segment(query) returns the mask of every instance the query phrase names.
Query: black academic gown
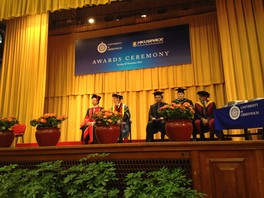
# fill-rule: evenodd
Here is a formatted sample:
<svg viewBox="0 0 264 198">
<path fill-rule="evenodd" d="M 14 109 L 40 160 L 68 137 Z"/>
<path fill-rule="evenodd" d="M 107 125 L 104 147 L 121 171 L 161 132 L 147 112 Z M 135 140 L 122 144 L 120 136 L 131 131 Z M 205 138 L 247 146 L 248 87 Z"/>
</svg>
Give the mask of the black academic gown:
<svg viewBox="0 0 264 198">
<path fill-rule="evenodd" d="M 166 124 L 165 120 L 161 120 L 158 118 L 163 117 L 163 116 L 158 113 L 159 108 L 165 105 L 167 105 L 167 103 L 161 102 L 160 104 L 156 103 L 150 106 L 149 112 L 149 116 L 148 123 L 146 129 L 146 141 L 148 142 L 152 142 L 153 140 L 153 135 L 158 132 L 161 132 L 161 139 L 164 140 L 165 132 L 165 124 Z M 155 120 L 152 119 L 155 118 Z"/>
<path fill-rule="evenodd" d="M 182 99 L 176 99 L 171 102 L 178 104 L 184 104 L 182 103 L 187 102 L 192 106 L 193 106 L 193 102 L 190 100 L 186 98 Z"/>
</svg>

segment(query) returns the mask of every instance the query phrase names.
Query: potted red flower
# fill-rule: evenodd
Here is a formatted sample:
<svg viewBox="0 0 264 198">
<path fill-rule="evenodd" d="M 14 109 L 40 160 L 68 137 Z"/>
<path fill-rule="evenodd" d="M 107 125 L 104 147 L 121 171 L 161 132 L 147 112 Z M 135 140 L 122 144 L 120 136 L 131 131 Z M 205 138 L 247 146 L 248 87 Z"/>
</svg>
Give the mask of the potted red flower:
<svg viewBox="0 0 264 198">
<path fill-rule="evenodd" d="M 39 146 L 54 146 L 58 143 L 60 136 L 60 131 L 59 124 L 60 124 L 65 120 L 67 119 L 67 116 L 63 115 L 59 116 L 54 113 L 47 113 L 36 119 L 31 120 L 30 122 L 31 126 L 37 127 L 36 128 L 37 130 L 35 134 L 37 142 L 38 142 Z"/>
<path fill-rule="evenodd" d="M 116 143 L 120 135 L 120 128 L 122 120 L 122 116 L 119 112 L 115 111 L 107 110 L 103 110 L 98 112 L 94 115 L 95 123 L 95 131 L 96 137 L 99 143 Z"/>
<path fill-rule="evenodd" d="M 19 123 L 18 119 L 16 117 L 12 116 L 11 117 L 1 118 L 0 119 L 0 147 L 10 147 L 12 145 L 14 138 L 14 134 L 12 130 L 12 126 Z"/>
<path fill-rule="evenodd" d="M 159 109 L 159 113 L 167 120 L 166 123 L 165 127 L 166 133 L 170 140 L 173 141 L 186 141 L 190 140 L 192 133 L 193 129 L 193 125 L 192 121 L 194 117 L 194 108 L 187 102 L 185 102 L 182 104 L 171 103 L 170 105 L 166 105 L 162 107 Z"/>
<path fill-rule="evenodd" d="M 162 106 L 159 110 L 159 113 L 168 120 L 180 120 L 178 119 L 190 120 L 194 118 L 194 110 L 193 106 L 189 105 L 191 104 L 187 102 L 185 102 L 182 104 L 170 103 L 172 104 Z"/>
</svg>

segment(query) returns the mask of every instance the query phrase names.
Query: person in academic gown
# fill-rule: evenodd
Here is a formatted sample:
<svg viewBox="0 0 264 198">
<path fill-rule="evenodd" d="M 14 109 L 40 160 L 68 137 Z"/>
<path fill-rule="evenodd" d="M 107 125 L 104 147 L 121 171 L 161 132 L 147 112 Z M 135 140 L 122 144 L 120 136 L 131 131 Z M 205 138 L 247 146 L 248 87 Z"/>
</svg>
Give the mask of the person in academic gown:
<svg viewBox="0 0 264 198">
<path fill-rule="evenodd" d="M 178 104 L 184 104 L 182 103 L 187 102 L 192 106 L 193 106 L 193 102 L 190 100 L 186 98 L 185 97 L 185 92 L 186 88 L 176 88 L 175 91 L 177 91 L 177 98 L 171 102 Z"/>
<path fill-rule="evenodd" d="M 184 88 L 178 87 L 180 88 L 176 88 L 175 91 L 177 91 L 177 97 L 176 99 L 172 101 L 172 103 L 181 104 L 185 103 L 183 102 L 188 102 L 192 107 L 193 105 L 193 104 L 192 100 L 189 99 L 185 97 L 185 92 L 186 88 Z M 194 119 L 192 120 L 193 128 L 193 138 L 194 142 L 196 139 L 195 133 L 196 134 L 195 128 Z"/>
<path fill-rule="evenodd" d="M 128 142 L 128 138 L 129 134 L 131 131 L 131 115 L 128 107 L 126 104 L 122 103 L 123 96 L 119 94 L 115 93 L 113 94 L 112 95 L 114 105 L 110 108 L 112 111 L 116 111 L 120 113 L 121 113 L 122 117 L 122 123 L 121 132 L 119 140 L 119 142 Z"/>
<path fill-rule="evenodd" d="M 148 123 L 146 129 L 146 142 L 152 142 L 153 140 L 153 135 L 158 132 L 161 132 L 161 139 L 163 142 L 165 135 L 165 125 L 166 123 L 165 118 L 160 115 L 158 111 L 162 106 L 167 105 L 167 103 L 165 103 L 161 100 L 163 100 L 163 95 L 161 95 L 165 92 L 157 91 L 153 92 L 156 103 L 150 106 L 148 119 Z"/>
<path fill-rule="evenodd" d="M 204 132 L 206 132 L 210 131 L 210 139 L 213 139 L 215 131 L 214 126 L 214 116 L 213 112 L 216 108 L 216 106 L 215 102 L 211 101 L 209 97 L 210 97 L 210 94 L 206 91 L 200 91 L 196 93 L 199 95 L 199 101 L 195 103 L 195 123 L 196 133 L 199 133 L 202 140 L 203 138 L 204 140 Z"/>
<path fill-rule="evenodd" d="M 93 117 L 95 114 L 96 113 L 102 110 L 104 108 L 99 106 L 99 102 L 101 98 L 101 97 L 95 94 L 93 94 L 91 98 L 93 107 L 89 108 L 88 109 L 85 117 L 83 122 L 81 124 L 80 128 L 82 131 L 82 133 L 81 140 L 83 144 L 89 144 L 96 143 L 96 139 L 94 136 L 94 122 L 95 124 Z"/>
</svg>

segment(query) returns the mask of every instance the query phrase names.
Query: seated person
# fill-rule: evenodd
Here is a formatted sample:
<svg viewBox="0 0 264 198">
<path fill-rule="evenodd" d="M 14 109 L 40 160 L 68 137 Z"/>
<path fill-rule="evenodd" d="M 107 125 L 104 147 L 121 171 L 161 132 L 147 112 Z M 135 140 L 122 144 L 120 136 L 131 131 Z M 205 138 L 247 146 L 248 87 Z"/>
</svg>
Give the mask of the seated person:
<svg viewBox="0 0 264 198">
<path fill-rule="evenodd" d="M 129 134 L 131 131 L 131 124 L 130 117 L 131 117 L 129 109 L 127 105 L 123 103 L 122 102 L 123 96 L 119 94 L 112 94 L 113 101 L 114 105 L 110 108 L 112 111 L 116 111 L 122 114 L 122 125 L 120 137 L 118 142 L 128 142 L 128 138 Z"/>
<path fill-rule="evenodd" d="M 192 100 L 185 98 L 185 92 L 186 88 L 179 88 L 181 87 L 175 89 L 176 92 L 177 90 L 177 97 L 176 99 L 172 101 L 172 103 L 179 104 L 183 104 L 184 102 L 188 102 L 192 107 L 193 105 L 193 104 Z M 196 132 L 195 131 L 194 120 L 192 120 L 193 126 L 193 139 L 195 142 L 196 138 L 195 136 Z"/>
<path fill-rule="evenodd" d="M 176 88 L 175 91 L 177 91 L 177 98 L 171 102 L 178 104 L 184 104 L 182 103 L 187 102 L 192 106 L 193 106 L 193 102 L 190 100 L 186 98 L 185 97 L 185 92 L 186 88 Z"/>
<path fill-rule="evenodd" d="M 153 140 L 153 135 L 158 132 L 160 131 L 161 133 L 161 139 L 163 142 L 165 135 L 165 126 L 166 122 L 164 118 L 158 112 L 159 108 L 165 105 L 167 105 L 167 103 L 162 102 L 163 98 L 163 95 L 161 95 L 165 92 L 157 91 L 153 93 L 156 101 L 156 103 L 150 106 L 149 113 L 148 123 L 146 129 L 146 142 L 152 142 Z"/>
<path fill-rule="evenodd" d="M 196 133 L 199 133 L 202 140 L 203 138 L 204 140 L 204 132 L 206 132 L 210 131 L 210 139 L 213 139 L 214 137 L 215 130 L 214 127 L 214 116 L 213 112 L 216 108 L 216 106 L 214 102 L 209 99 L 210 95 L 208 92 L 204 91 L 200 91 L 196 93 L 199 95 L 199 101 L 195 103 L 195 114 L 194 119 L 195 117 L 195 123 Z"/>
<path fill-rule="evenodd" d="M 82 123 L 80 127 L 80 128 L 82 131 L 82 133 L 81 140 L 83 144 L 88 144 L 95 143 L 96 141 L 96 139 L 94 137 L 94 122 L 93 115 L 98 112 L 102 110 L 104 108 L 100 107 L 99 106 L 99 102 L 101 98 L 101 97 L 95 94 L 93 94 L 91 98 L 93 107 L 92 108 L 88 108 L 86 115 L 83 122 Z"/>
</svg>

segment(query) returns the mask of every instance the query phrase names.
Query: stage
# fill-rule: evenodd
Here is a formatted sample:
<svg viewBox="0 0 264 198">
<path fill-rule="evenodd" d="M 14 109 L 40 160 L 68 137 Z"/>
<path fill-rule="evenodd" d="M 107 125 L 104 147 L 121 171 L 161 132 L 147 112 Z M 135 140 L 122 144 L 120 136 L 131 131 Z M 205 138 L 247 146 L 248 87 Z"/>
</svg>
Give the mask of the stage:
<svg viewBox="0 0 264 198">
<path fill-rule="evenodd" d="M 18 163 L 21 167 L 30 168 L 36 164 L 44 161 L 63 160 L 67 165 L 78 163 L 78 160 L 85 157 L 89 154 L 96 153 L 109 153 L 109 155 L 102 160 L 112 161 L 116 164 L 118 174 L 122 177 L 131 172 L 142 170 L 150 171 L 158 169 L 164 166 L 171 168 L 180 167 L 185 170 L 186 175 L 193 180 L 193 187 L 198 190 L 205 193 L 210 197 L 264 197 L 264 140 L 251 141 L 222 141 L 188 142 L 145 142 L 127 143 L 105 144 L 81 145 L 64 145 L 49 147 L 27 147 L 5 148 L 0 148 L 0 166 L 7 165 L 13 163 Z"/>
</svg>

